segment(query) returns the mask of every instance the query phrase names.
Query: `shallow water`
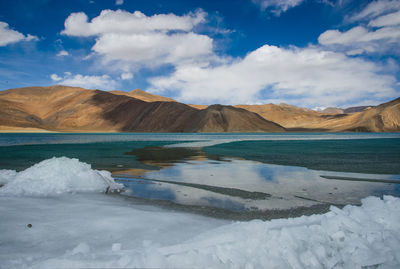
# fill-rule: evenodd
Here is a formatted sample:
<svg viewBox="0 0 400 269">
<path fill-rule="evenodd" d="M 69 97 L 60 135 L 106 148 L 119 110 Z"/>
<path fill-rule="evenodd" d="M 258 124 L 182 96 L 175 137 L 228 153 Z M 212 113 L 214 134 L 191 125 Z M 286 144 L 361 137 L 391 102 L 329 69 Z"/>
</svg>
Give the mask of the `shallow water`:
<svg viewBox="0 0 400 269">
<path fill-rule="evenodd" d="M 118 174 L 116 178 L 127 186 L 128 190 L 124 195 L 153 200 L 162 205 L 161 201 L 168 201 L 181 205 L 189 206 L 193 209 L 205 213 L 209 210 L 216 216 L 240 219 L 284 217 L 321 212 L 325 211 L 331 205 L 359 204 L 361 199 L 368 196 L 400 195 L 400 175 L 354 173 L 313 170 L 303 167 L 267 164 L 262 162 L 205 155 L 199 150 L 191 150 L 197 155 L 184 158 L 177 160 L 177 154 L 170 155 L 171 159 L 167 160 L 164 153 L 152 164 L 161 166 L 161 170 L 148 171 L 140 175 L 133 176 L 127 171 Z M 150 153 L 142 154 L 150 149 L 141 149 L 135 151 L 140 161 L 150 164 L 151 160 L 145 159 L 143 155 L 150 157 Z M 150 148 L 154 152 L 164 151 L 161 149 Z M 211 210 L 218 208 L 218 213 Z"/>
<path fill-rule="evenodd" d="M 116 179 L 125 184 L 127 190 L 123 195 L 140 203 L 151 204 L 220 217 L 235 219 L 269 218 L 295 216 L 326 211 L 332 205 L 359 204 L 362 198 L 372 195 L 380 196 L 389 194 L 400 197 L 400 134 L 357 134 L 291 133 L 289 134 L 0 134 L 0 169 L 14 169 L 20 171 L 40 161 L 56 156 L 64 156 L 77 159 L 92 164 L 92 168 L 112 171 Z"/>
</svg>

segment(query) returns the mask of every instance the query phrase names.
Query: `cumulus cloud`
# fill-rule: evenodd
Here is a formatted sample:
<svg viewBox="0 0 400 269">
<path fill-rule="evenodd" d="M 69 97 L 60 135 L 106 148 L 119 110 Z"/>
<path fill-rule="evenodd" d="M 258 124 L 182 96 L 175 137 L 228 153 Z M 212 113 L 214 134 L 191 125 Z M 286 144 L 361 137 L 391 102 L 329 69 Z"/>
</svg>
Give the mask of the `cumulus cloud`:
<svg viewBox="0 0 400 269">
<path fill-rule="evenodd" d="M 25 35 L 17 31 L 10 29 L 8 23 L 2 22 L 0 20 L 0 46 L 5 46 L 9 44 L 16 43 L 22 41 L 37 41 L 38 39 L 37 37 L 29 34 L 25 36 Z"/>
<path fill-rule="evenodd" d="M 358 59 L 350 58 L 343 54 L 325 51 L 315 47 L 302 49 L 294 47 L 286 48 L 266 45 L 248 54 L 245 58 L 233 60 L 229 63 L 213 67 L 201 67 L 193 65 L 180 66 L 171 76 L 158 77 L 150 80 L 152 92 L 176 91 L 178 100 L 190 103 L 203 103 L 208 104 L 217 102 L 226 104 L 275 102 L 288 102 L 295 105 L 313 107 L 317 106 L 352 105 L 362 98 L 371 99 L 382 99 L 396 97 L 396 92 L 392 89 L 396 81 L 392 76 L 376 74 L 382 69 L 374 63 Z"/>
<path fill-rule="evenodd" d="M 73 75 L 69 72 L 65 72 L 63 77 L 56 75 L 58 74 L 53 74 L 50 76 L 52 80 L 57 82 L 59 84 L 70 86 L 74 86 L 86 88 L 91 89 L 114 90 L 117 86 L 117 82 L 107 75 L 96 76 L 96 75 L 91 76 L 89 75 L 83 75 L 79 74 Z"/>
<path fill-rule="evenodd" d="M 90 20 L 85 13 L 73 13 L 65 20 L 65 28 L 62 33 L 69 36 L 78 36 L 96 38 L 92 49 L 91 57 L 100 57 L 106 65 L 122 72 L 117 82 L 122 83 L 133 78 L 133 74 L 127 71 L 138 70 L 143 67 L 159 67 L 167 63 L 174 67 L 172 73 L 157 77 L 148 78 L 149 90 L 155 93 L 174 93 L 174 97 L 182 102 L 207 104 L 216 103 L 229 104 L 283 102 L 295 105 L 311 107 L 324 106 L 348 106 L 358 104 L 360 99 L 380 101 L 395 97 L 396 79 L 390 75 L 383 75 L 382 68 L 376 63 L 358 58 L 357 54 L 375 50 L 374 42 L 387 35 L 386 40 L 396 40 L 396 33 L 381 28 L 394 27 L 388 26 L 372 29 L 368 22 L 346 32 L 335 30 L 327 31 L 320 36 L 320 45 L 303 48 L 291 47 L 287 48 L 265 45 L 251 52 L 244 58 L 233 58 L 226 55 L 217 55 L 213 49 L 213 41 L 211 37 L 196 33 L 196 26 L 206 22 L 206 14 L 200 10 L 181 16 L 170 14 L 161 14 L 148 16 L 138 11 L 133 12 L 104 10 L 96 17 Z M 71 83 L 75 85 L 92 88 L 112 89 L 117 83 L 108 76 L 87 76 L 70 74 L 62 77 L 61 84 Z M 299 4 L 303 1 L 289 2 L 282 6 L 282 11 Z M 331 51 L 332 46 L 346 46 L 345 53 Z M 354 46 L 356 38 L 369 46 Z M 101 78 L 103 83 L 87 86 L 88 81 L 99 81 Z M 82 84 L 81 80 L 86 80 L 87 84 Z M 390 14 L 386 12 L 381 17 Z M 375 16 L 370 21 L 379 18 Z"/>
<path fill-rule="evenodd" d="M 161 33 L 149 33 L 145 34 L 122 35 L 118 34 L 106 34 L 97 39 L 96 43 L 93 47 L 92 50 L 103 56 L 108 60 L 121 60 L 136 63 L 147 66 L 161 65 L 166 63 L 175 64 L 186 61 L 190 61 L 199 57 L 210 55 L 212 52 L 212 39 L 207 36 L 190 33 L 168 35 Z"/>
<path fill-rule="evenodd" d="M 59 56 L 68 56 L 69 54 L 66 50 L 62 50 L 56 55 Z"/>
<path fill-rule="evenodd" d="M 267 10 L 271 10 L 275 15 L 279 16 L 282 12 L 286 12 L 289 9 L 299 5 L 305 1 L 306 0 L 252 0 L 252 2 L 258 5 L 263 11 Z"/>
<path fill-rule="evenodd" d="M 50 76 L 53 81 L 59 81 L 63 79 L 56 74 L 53 74 Z"/>
<path fill-rule="evenodd" d="M 400 50 L 398 45 L 400 42 L 400 1 L 374 1 L 369 4 L 362 10 L 358 13 L 352 16 L 347 20 L 353 23 L 358 23 L 359 25 L 345 31 L 336 30 L 328 30 L 321 34 L 318 39 L 320 44 L 332 49 L 344 51 L 348 51 L 348 55 L 356 55 L 355 52 L 359 54 L 366 53 L 379 53 L 400 54 Z"/>
<path fill-rule="evenodd" d="M 96 37 L 96 42 L 92 49 L 97 54 L 103 56 L 106 62 L 114 60 L 135 63 L 142 66 L 157 66 L 165 64 L 177 64 L 208 56 L 212 54 L 213 45 L 210 37 L 193 32 L 194 27 L 199 24 L 205 22 L 206 13 L 201 10 L 181 16 L 170 14 L 158 14 L 151 16 L 147 16 L 140 11 L 136 11 L 132 13 L 121 10 L 114 11 L 110 10 L 103 10 L 98 17 L 96 17 L 89 21 L 87 16 L 84 12 L 73 13 L 65 20 L 65 28 L 61 33 L 70 36 Z"/>
<path fill-rule="evenodd" d="M 129 80 L 133 78 L 133 74 L 128 72 L 124 73 L 121 74 L 121 79 L 124 80 Z"/>
<path fill-rule="evenodd" d="M 181 16 L 179 16 L 172 14 L 158 14 L 151 16 L 147 16 L 140 11 L 136 11 L 132 13 L 121 10 L 103 10 L 98 17 L 93 18 L 89 23 L 86 13 L 80 12 L 70 14 L 64 23 L 65 28 L 62 32 L 62 34 L 73 36 L 92 36 L 101 35 L 109 33 L 116 34 L 136 34 L 157 31 L 161 32 L 170 31 L 191 31 L 195 25 L 205 21 L 206 13 L 201 10 Z"/>
</svg>

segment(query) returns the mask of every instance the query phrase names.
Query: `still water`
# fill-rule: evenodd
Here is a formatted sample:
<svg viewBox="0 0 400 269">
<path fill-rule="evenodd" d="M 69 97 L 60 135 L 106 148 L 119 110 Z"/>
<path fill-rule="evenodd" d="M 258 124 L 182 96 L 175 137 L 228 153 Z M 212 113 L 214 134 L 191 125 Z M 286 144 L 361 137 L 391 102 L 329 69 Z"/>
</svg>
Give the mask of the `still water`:
<svg viewBox="0 0 400 269">
<path fill-rule="evenodd" d="M 109 170 L 118 181 L 125 184 L 127 190 L 122 195 L 136 203 L 154 204 L 164 207 L 233 219 L 271 218 L 295 216 L 326 211 L 332 205 L 359 204 L 362 198 L 372 195 L 380 196 L 389 195 L 400 196 L 400 134 L 363 134 L 347 133 L 333 134 L 317 133 L 309 134 L 290 134 L 0 134 L 0 169 L 9 169 L 22 170 L 42 160 L 56 156 L 64 156 L 77 159 L 92 164 L 92 168 Z"/>
</svg>

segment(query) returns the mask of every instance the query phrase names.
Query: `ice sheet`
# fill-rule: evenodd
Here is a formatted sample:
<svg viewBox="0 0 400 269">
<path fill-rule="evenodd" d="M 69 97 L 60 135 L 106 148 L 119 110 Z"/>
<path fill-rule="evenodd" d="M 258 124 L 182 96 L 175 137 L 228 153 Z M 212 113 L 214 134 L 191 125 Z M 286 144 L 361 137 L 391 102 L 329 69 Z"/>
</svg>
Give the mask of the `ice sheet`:
<svg viewBox="0 0 400 269">
<path fill-rule="evenodd" d="M 53 158 L 37 164 L 19 173 L 7 171 L 1 173 L 6 183 L 0 190 L 0 268 L 162 268 L 360 268 L 400 268 L 400 198 L 386 196 L 382 199 L 375 197 L 363 198 L 361 206 L 347 206 L 342 209 L 333 207 L 325 214 L 267 221 L 234 222 L 214 219 L 191 214 L 173 212 L 154 207 L 139 205 L 120 195 L 111 196 L 87 191 L 102 191 L 113 183 L 109 173 L 91 169 L 90 165 L 69 158 Z"/>
<path fill-rule="evenodd" d="M 0 268 L 153 268 L 193 268 L 361 268 L 369 265 L 375 268 L 400 268 L 400 199 L 388 196 L 381 200 L 375 197 L 364 199 L 361 207 L 347 206 L 343 209 L 332 207 L 329 213 L 291 219 L 278 219 L 270 221 L 230 222 L 193 215 L 166 211 L 152 207 L 135 205 L 120 197 L 112 197 L 101 194 L 64 194 L 57 197 L 24 197 L 6 196 L 0 197 L 0 214 L 2 218 L 0 225 Z M 26 227 L 30 223 L 32 228 Z"/>
</svg>

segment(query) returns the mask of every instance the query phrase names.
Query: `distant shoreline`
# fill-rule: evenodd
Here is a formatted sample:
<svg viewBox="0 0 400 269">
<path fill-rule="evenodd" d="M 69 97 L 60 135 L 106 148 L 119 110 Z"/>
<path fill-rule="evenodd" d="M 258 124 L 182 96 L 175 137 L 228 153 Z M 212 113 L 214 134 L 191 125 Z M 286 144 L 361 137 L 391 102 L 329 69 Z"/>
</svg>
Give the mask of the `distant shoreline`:
<svg viewBox="0 0 400 269">
<path fill-rule="evenodd" d="M 49 130 L 37 128 L 17 127 L 9 126 L 0 126 L 0 133 L 58 133 L 62 134 L 75 133 L 131 133 L 178 133 L 176 132 L 169 132 L 149 131 L 138 132 L 128 131 L 130 132 L 114 130 L 110 131 L 104 130 L 79 130 L 57 131 Z M 285 132 L 281 133 L 400 133 L 400 131 L 380 132 L 368 132 L 346 131 L 332 131 L 325 129 L 317 129 L 295 128 L 287 128 Z M 253 131 L 249 132 L 243 131 L 241 132 L 194 132 L 199 134 L 210 133 L 260 133 L 278 133 L 276 132 Z"/>
</svg>

